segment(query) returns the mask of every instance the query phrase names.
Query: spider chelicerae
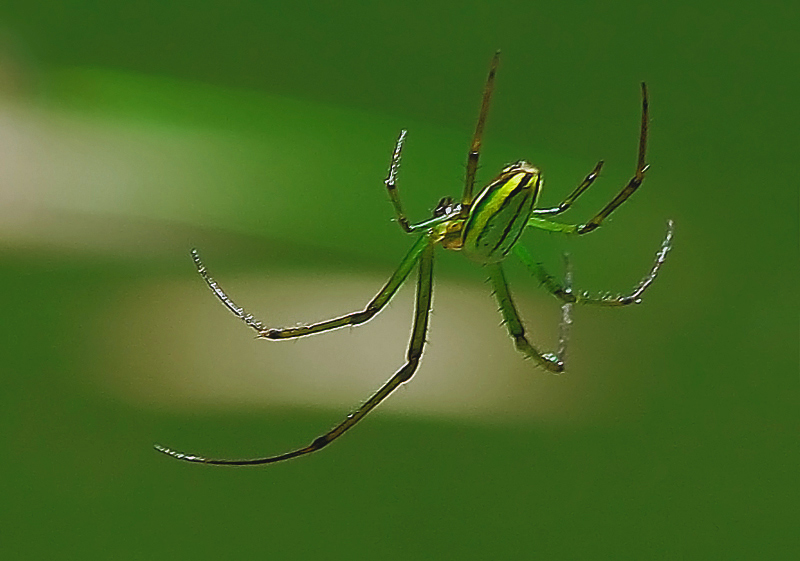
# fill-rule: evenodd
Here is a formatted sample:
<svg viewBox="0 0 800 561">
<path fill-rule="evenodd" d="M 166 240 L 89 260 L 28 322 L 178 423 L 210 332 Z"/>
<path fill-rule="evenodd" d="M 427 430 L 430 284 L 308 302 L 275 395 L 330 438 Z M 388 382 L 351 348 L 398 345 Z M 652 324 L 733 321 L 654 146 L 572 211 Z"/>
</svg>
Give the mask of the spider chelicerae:
<svg viewBox="0 0 800 561">
<path fill-rule="evenodd" d="M 314 324 L 287 328 L 270 328 L 237 305 L 208 274 L 196 250 L 192 254 L 198 272 L 221 302 L 236 316 L 256 331 L 259 338 L 274 340 L 291 339 L 364 323 L 381 311 L 416 267 L 418 272 L 415 311 L 406 362 L 379 390 L 341 422 L 306 446 L 278 455 L 248 459 L 213 459 L 180 452 L 155 444 L 157 450 L 180 460 L 215 465 L 256 465 L 273 463 L 309 454 L 322 449 L 350 429 L 402 384 L 410 380 L 420 363 L 424 347 L 432 299 L 434 250 L 437 245 L 460 252 L 486 269 L 505 325 L 517 349 L 541 367 L 554 374 L 562 373 L 573 304 L 584 304 L 617 307 L 640 302 L 642 294 L 654 281 L 670 250 L 673 234 L 673 221 L 668 221 L 667 232 L 649 272 L 628 295 L 594 296 L 573 290 L 570 265 L 565 256 L 566 270 L 564 280 L 560 281 L 546 271 L 518 241 L 526 227 L 581 236 L 594 230 L 641 185 L 648 167 L 645 160 L 648 125 L 648 97 L 645 83 L 641 84 L 642 110 L 637 163 L 634 174 L 623 190 L 585 224 L 568 224 L 552 221 L 548 218 L 566 212 L 596 179 L 603 165 L 601 160 L 571 194 L 556 208 L 535 208 L 542 182 L 541 171 L 524 161 L 510 164 L 475 196 L 473 191 L 483 132 L 493 90 L 500 52 L 493 57 L 484 91 L 477 124 L 468 155 L 464 190 L 460 202 L 447 197 L 441 200 L 430 219 L 413 225 L 407 218 L 398 197 L 397 178 L 406 131 L 401 131 L 394 150 L 385 184 L 399 225 L 406 233 L 418 235 L 417 240 L 385 285 L 363 310 Z M 501 263 L 512 251 L 548 291 L 561 301 L 562 312 L 557 350 L 553 353 L 543 353 L 528 340 L 523 324 L 512 298 Z"/>
</svg>

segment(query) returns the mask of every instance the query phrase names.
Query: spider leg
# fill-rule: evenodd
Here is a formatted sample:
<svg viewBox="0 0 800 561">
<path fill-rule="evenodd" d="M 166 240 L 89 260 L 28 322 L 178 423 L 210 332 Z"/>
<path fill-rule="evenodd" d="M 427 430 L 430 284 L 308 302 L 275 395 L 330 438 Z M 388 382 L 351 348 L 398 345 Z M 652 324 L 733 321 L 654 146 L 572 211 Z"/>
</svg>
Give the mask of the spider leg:
<svg viewBox="0 0 800 561">
<path fill-rule="evenodd" d="M 406 130 L 402 130 L 399 136 L 393 153 L 388 176 L 385 183 L 388 192 L 397 217 L 397 222 L 405 232 L 409 233 L 413 230 L 402 208 L 397 191 L 396 182 L 397 175 L 399 168 L 403 143 L 407 132 Z"/>
<path fill-rule="evenodd" d="M 563 364 L 566 359 L 566 353 L 572 321 L 572 315 L 573 302 L 562 302 L 561 310 L 562 314 L 559 329 L 559 338 L 556 356 L 557 360 Z M 568 253 L 563 254 L 565 270 L 564 287 L 567 292 L 572 292 L 572 268 Z"/>
<path fill-rule="evenodd" d="M 562 357 L 557 354 L 550 353 L 544 354 L 531 345 L 525 335 L 525 329 L 511 296 L 504 272 L 500 263 L 486 265 L 493 288 L 494 295 L 500 307 L 500 311 L 507 329 L 514 342 L 516 349 L 536 361 L 538 365 L 556 374 L 564 371 L 564 365 Z M 569 315 L 571 308 L 562 307 L 562 336 L 566 335 L 567 329 L 563 325 L 570 322 Z M 566 345 L 566 340 L 559 341 L 559 353 L 564 352 Z"/>
<path fill-rule="evenodd" d="M 258 333 L 257 337 L 274 340 L 295 338 L 324 332 L 346 326 L 358 325 L 367 321 L 377 314 L 386 305 L 406 279 L 429 244 L 427 236 L 421 236 L 401 262 L 387 283 L 363 310 L 313 324 L 287 328 L 270 328 L 240 307 L 227 295 L 214 279 L 210 277 L 196 250 L 192 250 L 192 255 L 199 273 L 220 301 L 237 317 Z"/>
<path fill-rule="evenodd" d="M 451 219 L 452 217 L 445 215 L 433 218 L 417 224 L 411 224 L 408 219 L 402 207 L 397 188 L 397 177 L 399 170 L 402 149 L 407 131 L 403 129 L 399 136 L 393 153 L 388 176 L 384 183 L 385 183 L 392 204 L 394 208 L 398 223 L 403 230 L 407 233 L 411 233 L 422 230 L 426 230 L 438 224 Z"/>
<path fill-rule="evenodd" d="M 424 347 L 432 300 L 433 279 L 432 274 L 434 245 L 424 237 L 426 243 L 422 248 L 419 269 L 415 312 L 412 333 L 407 352 L 407 362 L 370 398 L 331 430 L 315 439 L 312 443 L 305 447 L 279 455 L 252 459 L 211 459 L 175 451 L 156 444 L 155 449 L 174 458 L 191 462 L 219 465 L 256 465 L 273 463 L 305 455 L 318 451 L 339 437 L 356 424 L 398 387 L 410 379 L 418 367 Z"/>
<path fill-rule="evenodd" d="M 556 207 L 544 209 L 534 209 L 531 215 L 544 216 L 551 216 L 563 213 L 568 210 L 578 197 L 587 190 L 597 177 L 604 163 L 603 161 L 599 161 L 593 170 L 586 177 L 578 187 L 561 203 Z"/>
<path fill-rule="evenodd" d="M 565 303 L 571 303 L 595 305 L 613 307 L 617 307 L 641 302 L 641 297 L 648 287 L 653 283 L 671 248 L 674 231 L 674 222 L 670 219 L 667 224 L 667 232 L 656 255 L 654 263 L 647 275 L 641 281 L 628 295 L 612 295 L 593 296 L 585 292 L 575 293 L 570 285 L 560 283 L 550 274 L 544 268 L 541 264 L 535 261 L 525 247 L 518 243 L 513 248 L 516 255 L 548 291 Z"/>
<path fill-rule="evenodd" d="M 642 81 L 641 85 L 642 97 L 642 109 L 640 134 L 638 154 L 636 170 L 634 175 L 629 182 L 618 195 L 603 208 L 598 214 L 585 224 L 578 229 L 578 234 L 582 234 L 587 233 L 597 228 L 607 216 L 631 196 L 634 191 L 639 187 L 644 179 L 644 175 L 648 167 L 645 162 L 648 126 L 648 100 L 646 84 Z"/>
<path fill-rule="evenodd" d="M 642 113 L 637 164 L 635 174 L 621 192 L 590 220 L 582 225 L 556 223 L 532 216 L 528 222 L 528 226 L 546 230 L 571 234 L 584 234 L 595 230 L 611 213 L 631 196 L 644 180 L 644 176 L 649 166 L 645 162 L 649 115 L 648 110 L 648 99 L 646 85 L 643 81 L 641 85 L 642 95 Z M 573 202 L 582 187 L 582 183 L 570 197 Z M 534 210 L 534 214 L 552 215 L 557 212 L 536 213 Z"/>
<path fill-rule="evenodd" d="M 480 150 L 484 126 L 487 117 L 492 94 L 494 87 L 494 82 L 497 69 L 499 63 L 500 51 L 498 50 L 493 57 L 483 94 L 481 106 L 476 128 L 469 151 L 468 156 L 466 172 L 465 187 L 462 199 L 462 210 L 463 216 L 466 216 L 473 199 L 473 191 L 476 173 L 480 154 Z"/>
</svg>

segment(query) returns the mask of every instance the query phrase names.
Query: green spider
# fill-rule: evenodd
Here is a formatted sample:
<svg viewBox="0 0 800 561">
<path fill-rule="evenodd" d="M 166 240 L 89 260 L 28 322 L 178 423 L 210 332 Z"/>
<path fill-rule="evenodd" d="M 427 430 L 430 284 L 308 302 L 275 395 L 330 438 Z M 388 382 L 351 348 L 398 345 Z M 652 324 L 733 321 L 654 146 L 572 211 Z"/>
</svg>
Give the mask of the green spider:
<svg viewBox="0 0 800 561">
<path fill-rule="evenodd" d="M 648 102 L 646 86 L 642 83 L 642 113 L 637 166 L 633 177 L 619 194 L 589 221 L 581 225 L 557 223 L 544 218 L 563 213 L 594 182 L 603 164 L 601 160 L 583 181 L 559 206 L 551 208 L 534 208 L 543 181 L 540 171 L 523 160 L 509 165 L 474 198 L 473 187 L 479 158 L 482 135 L 493 89 L 499 57 L 498 51 L 492 60 L 476 128 L 467 160 L 465 188 L 460 203 L 448 197 L 441 200 L 430 219 L 417 224 L 411 224 L 404 213 L 397 192 L 396 180 L 406 131 L 402 131 L 397 141 L 385 183 L 400 226 L 405 232 L 421 234 L 386 284 L 363 310 L 311 325 L 287 328 L 270 328 L 236 305 L 208 274 L 195 249 L 192 254 L 197 270 L 214 293 L 231 312 L 257 332 L 258 337 L 271 340 L 291 339 L 364 323 L 383 309 L 418 264 L 416 307 L 406 363 L 371 397 L 336 426 L 304 447 L 274 456 L 249 459 L 213 459 L 178 452 L 156 444 L 156 450 L 180 460 L 215 465 L 254 465 L 274 463 L 316 452 L 338 438 L 357 423 L 402 384 L 410 380 L 419 365 L 424 347 L 432 299 L 434 247 L 439 243 L 446 249 L 459 251 L 486 268 L 505 324 L 518 350 L 554 375 L 563 372 L 572 306 L 577 303 L 605 306 L 623 306 L 640 302 L 642 294 L 653 282 L 671 247 L 674 223 L 668 221 L 667 231 L 650 272 L 629 295 L 591 297 L 586 293 L 573 293 L 570 266 L 567 260 L 565 279 L 562 284 L 538 264 L 518 241 L 526 227 L 568 234 L 585 234 L 594 230 L 640 186 L 646 171 L 645 157 L 648 123 Z M 521 319 L 512 299 L 501 263 L 512 250 L 544 287 L 562 302 L 562 315 L 557 352 L 543 354 L 527 340 Z"/>
</svg>

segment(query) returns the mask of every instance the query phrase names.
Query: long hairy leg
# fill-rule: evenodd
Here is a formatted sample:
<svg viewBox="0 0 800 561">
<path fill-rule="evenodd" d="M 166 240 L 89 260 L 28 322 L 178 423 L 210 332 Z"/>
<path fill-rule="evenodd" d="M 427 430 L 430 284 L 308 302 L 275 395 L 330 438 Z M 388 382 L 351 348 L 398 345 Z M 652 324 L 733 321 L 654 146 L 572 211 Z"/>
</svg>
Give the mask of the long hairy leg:
<svg viewBox="0 0 800 561">
<path fill-rule="evenodd" d="M 402 384 L 410 380 L 419 365 L 424 347 L 432 301 L 433 279 L 433 255 L 434 245 L 430 242 L 423 247 L 420 258 L 415 311 L 412 333 L 407 352 L 407 361 L 382 387 L 363 404 L 332 429 L 317 438 L 308 446 L 278 455 L 251 459 L 215 459 L 179 452 L 157 444 L 154 446 L 156 450 L 174 458 L 190 462 L 218 465 L 243 466 L 269 464 L 313 453 L 325 447 L 355 425 Z"/>
<path fill-rule="evenodd" d="M 218 299 L 237 317 L 257 332 L 257 337 L 274 340 L 290 339 L 324 332 L 343 327 L 363 324 L 380 312 L 394 295 L 409 275 L 429 244 L 428 238 L 421 236 L 401 262 L 387 283 L 363 310 L 313 324 L 287 328 L 271 328 L 237 305 L 208 273 L 196 250 L 191 251 L 193 256 L 198 272 Z"/>
<path fill-rule="evenodd" d="M 640 303 L 642 296 L 655 280 L 671 248 L 674 231 L 674 221 L 668 220 L 667 231 L 650 271 L 632 291 L 626 294 L 612 295 L 592 295 L 586 292 L 575 293 L 571 286 L 562 284 L 539 263 L 535 261 L 525 247 L 518 243 L 513 248 L 515 254 L 548 291 L 565 303 L 572 303 L 616 307 Z"/>
</svg>

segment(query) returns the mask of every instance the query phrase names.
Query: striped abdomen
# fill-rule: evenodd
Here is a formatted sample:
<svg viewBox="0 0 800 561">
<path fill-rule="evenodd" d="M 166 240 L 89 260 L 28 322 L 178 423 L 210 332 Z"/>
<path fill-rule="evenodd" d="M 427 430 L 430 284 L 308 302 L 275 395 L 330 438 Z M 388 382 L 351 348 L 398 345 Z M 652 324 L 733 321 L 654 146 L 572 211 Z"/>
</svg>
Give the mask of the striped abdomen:
<svg viewBox="0 0 800 561">
<path fill-rule="evenodd" d="M 462 249 L 470 259 L 482 263 L 495 263 L 503 260 L 516 242 L 527 224 L 535 203 L 541 184 L 540 171 L 524 161 L 520 161 L 505 168 L 497 178 L 484 188 L 474 201 L 462 232 L 463 240 Z"/>
</svg>

